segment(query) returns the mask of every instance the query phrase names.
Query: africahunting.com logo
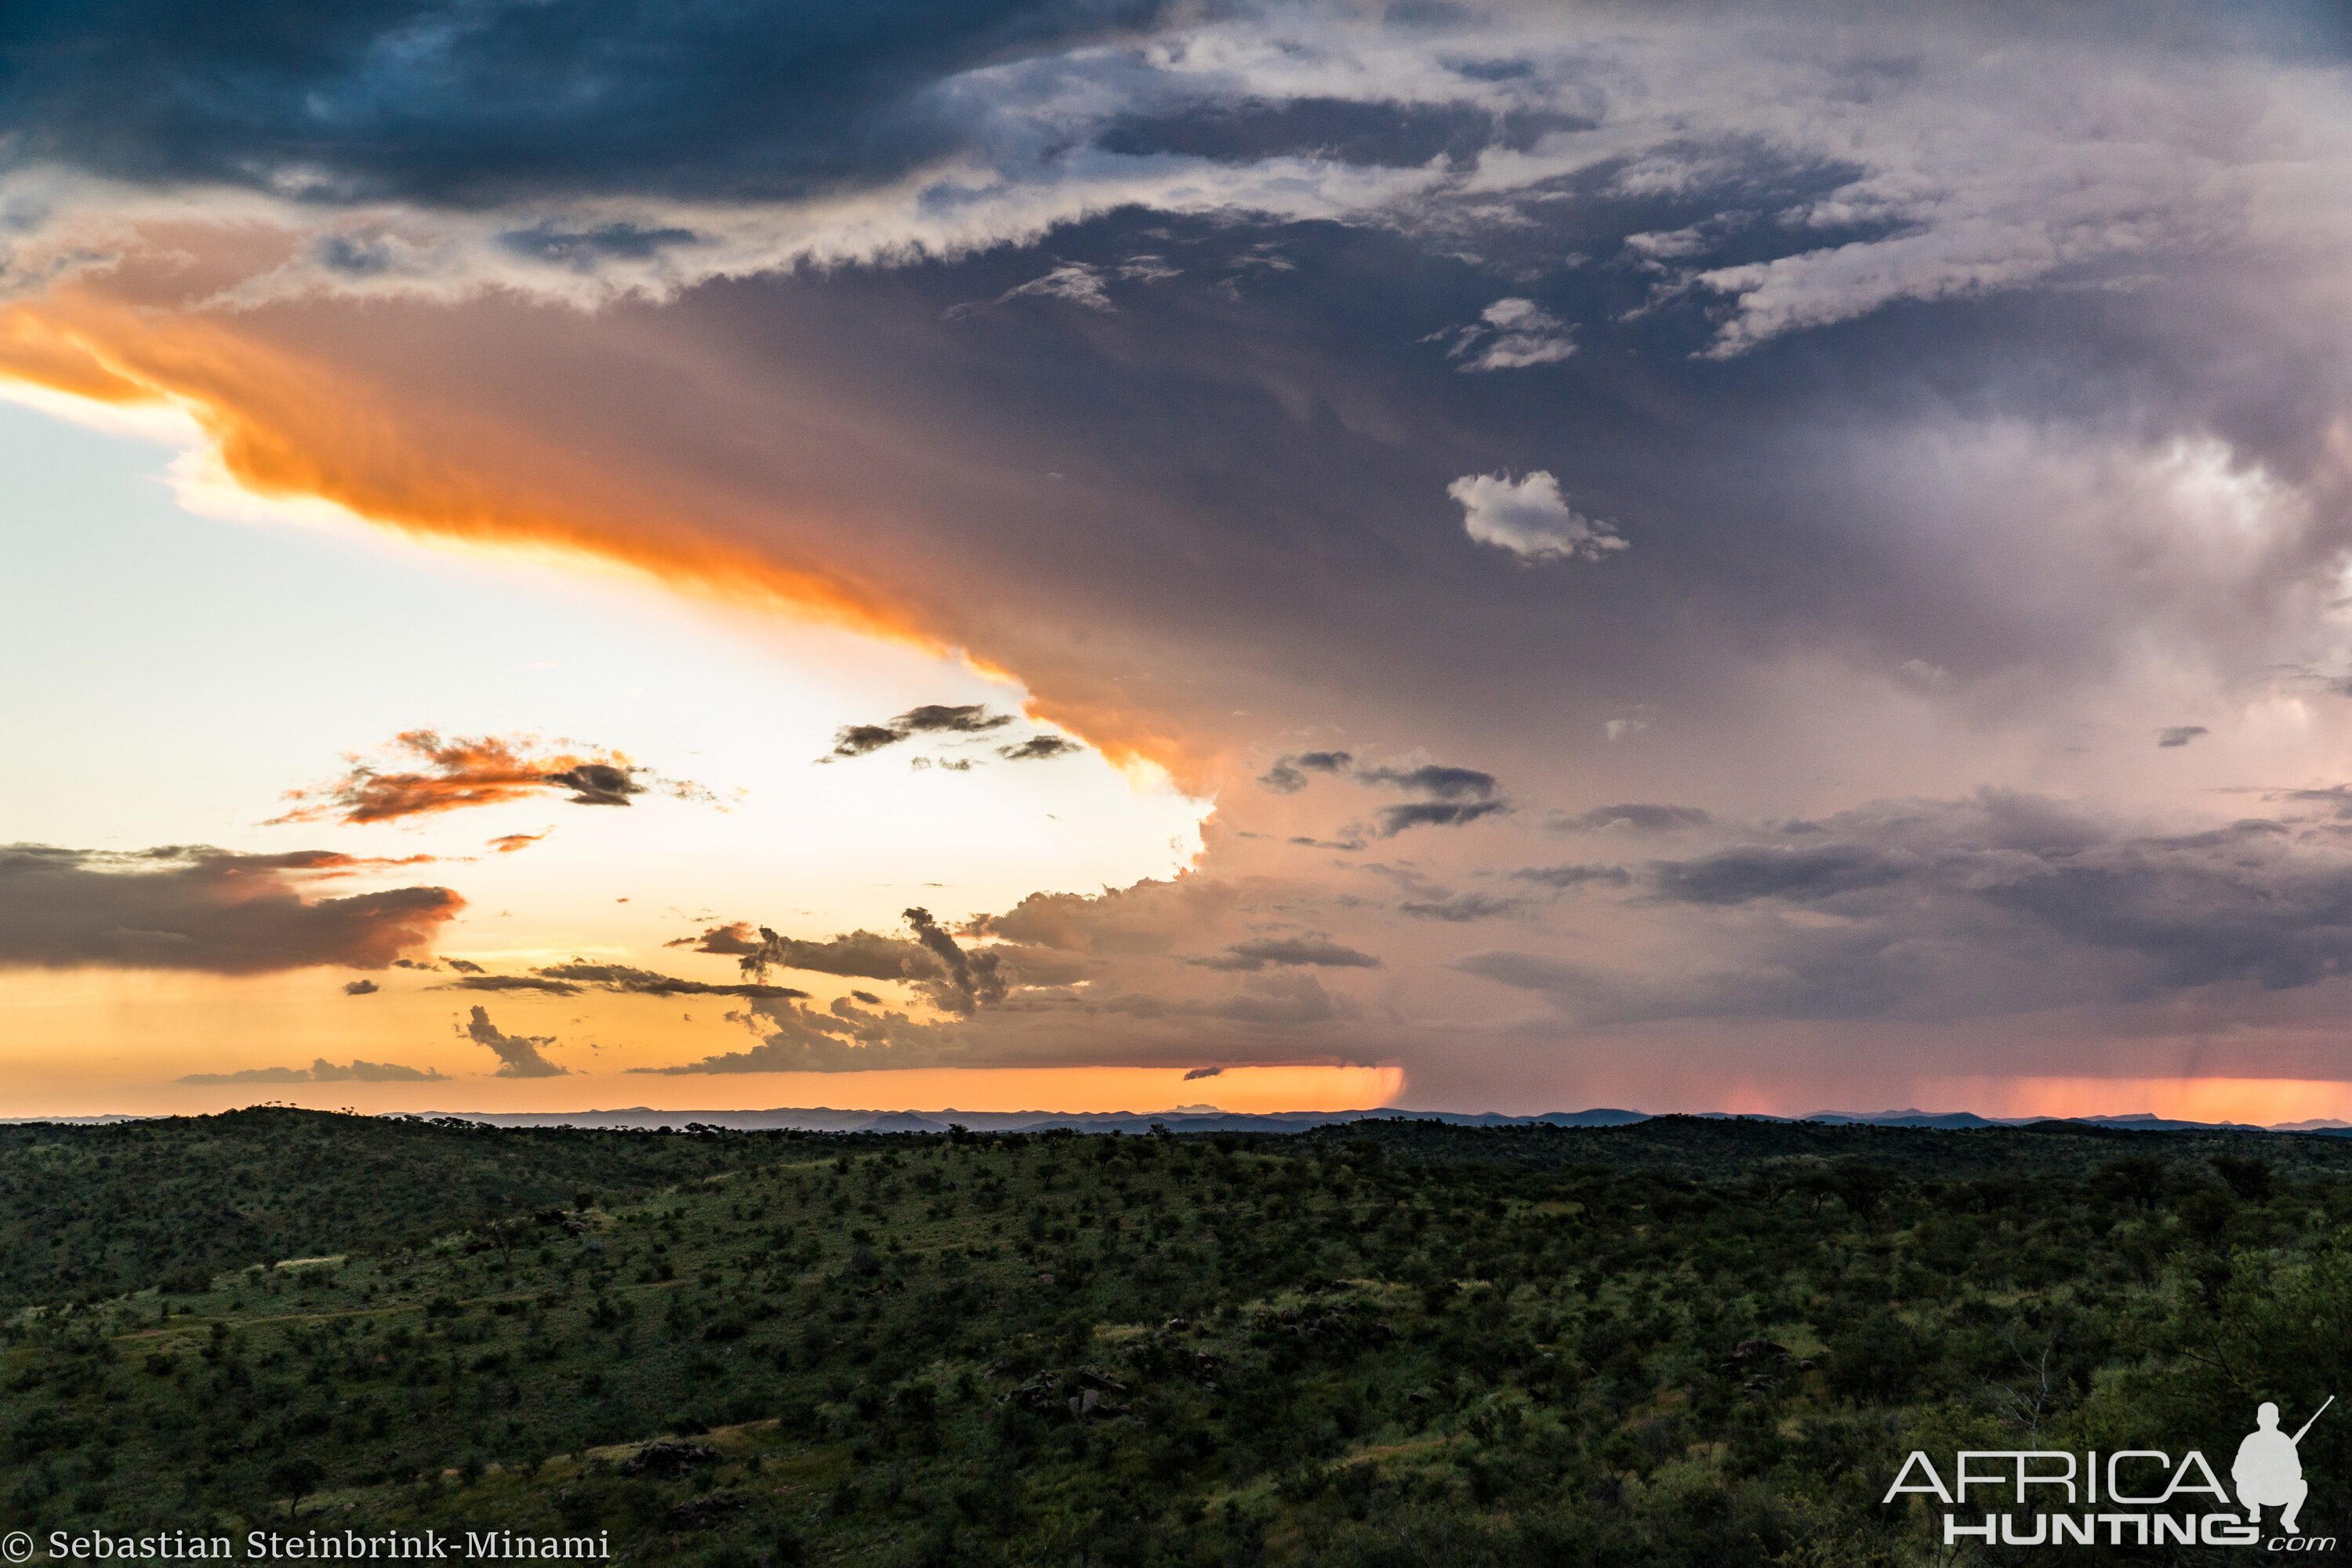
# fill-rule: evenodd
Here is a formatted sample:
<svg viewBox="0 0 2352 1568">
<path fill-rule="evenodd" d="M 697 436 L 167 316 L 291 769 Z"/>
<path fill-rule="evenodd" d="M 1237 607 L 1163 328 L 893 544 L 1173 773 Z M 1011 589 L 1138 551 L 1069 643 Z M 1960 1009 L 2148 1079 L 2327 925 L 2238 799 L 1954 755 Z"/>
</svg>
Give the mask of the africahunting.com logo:
<svg viewBox="0 0 2352 1568">
<path fill-rule="evenodd" d="M 2200 1451 L 2190 1449 L 2177 1463 L 2166 1451 L 1963 1450 L 1951 1457 L 1948 1481 L 1924 1449 L 1911 1452 L 1883 1500 L 1889 1503 L 1906 1494 L 1931 1496 L 1945 1506 L 1941 1537 L 1946 1546 L 1969 1542 L 2020 1547 L 2065 1544 L 2241 1546 L 2291 1552 L 2334 1552 L 2336 1537 L 2304 1533 L 2299 1517 L 2309 1492 L 2298 1445 L 2334 1398 L 2332 1394 L 2292 1436 L 2281 1430 L 2279 1406 L 2266 1401 L 2256 1412 L 2256 1428 L 2242 1440 L 2230 1470 L 2235 1502 Z"/>
</svg>

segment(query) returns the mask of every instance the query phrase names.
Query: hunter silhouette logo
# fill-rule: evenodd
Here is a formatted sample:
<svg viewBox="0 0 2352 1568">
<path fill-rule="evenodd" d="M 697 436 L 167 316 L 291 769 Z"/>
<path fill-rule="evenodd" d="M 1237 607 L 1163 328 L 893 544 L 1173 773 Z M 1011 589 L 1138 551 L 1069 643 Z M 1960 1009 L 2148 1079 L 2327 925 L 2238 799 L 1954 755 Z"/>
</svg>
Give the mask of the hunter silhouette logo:
<svg viewBox="0 0 2352 1568">
<path fill-rule="evenodd" d="M 1949 1457 L 1943 1470 L 1925 1450 L 1909 1454 L 1882 1500 L 1888 1505 L 1906 1494 L 1924 1495 L 1943 1505 L 1940 1535 L 1947 1548 L 1972 1540 L 1990 1546 L 2023 1547 L 2068 1545 L 2255 1547 L 2299 1554 L 2336 1550 L 2336 1537 L 2305 1535 L 2298 1520 L 2311 1488 L 2304 1477 L 2300 1442 L 2336 1397 L 2332 1394 L 2291 1435 L 2280 1429 L 2280 1406 L 2265 1401 L 2256 1411 L 2256 1429 L 2242 1438 L 2231 1468 L 2238 1511 L 2228 1511 L 2231 1497 L 2203 1454 L 2192 1448 L 2179 1458 L 2160 1450 L 1965 1450 Z M 2277 1509 L 2273 1528 L 2283 1532 L 2264 1540 L 2263 1510 Z"/>
<path fill-rule="evenodd" d="M 2332 1395 L 2291 1437 L 2278 1431 L 2280 1412 L 2275 1403 L 2262 1403 L 2257 1413 L 2257 1430 L 2243 1438 L 2231 1471 L 2250 1523 L 2260 1524 L 2262 1508 L 2275 1505 L 2283 1510 L 2277 1522 L 2289 1534 L 2301 1534 L 2296 1519 L 2308 1492 L 2308 1483 L 2302 1478 L 2299 1442 L 2336 1397 Z"/>
</svg>

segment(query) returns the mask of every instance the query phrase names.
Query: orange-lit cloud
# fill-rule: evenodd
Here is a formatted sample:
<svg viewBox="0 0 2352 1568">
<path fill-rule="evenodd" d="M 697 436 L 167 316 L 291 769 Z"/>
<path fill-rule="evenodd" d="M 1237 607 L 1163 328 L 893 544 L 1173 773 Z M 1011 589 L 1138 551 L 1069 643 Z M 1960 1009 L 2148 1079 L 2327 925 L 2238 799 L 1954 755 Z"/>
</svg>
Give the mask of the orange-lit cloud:
<svg viewBox="0 0 2352 1568">
<path fill-rule="evenodd" d="M 1204 788 L 1217 746 L 1100 668 L 1100 644 L 1089 657 L 988 601 L 966 564 L 923 541 L 945 519 L 911 519 L 861 493 L 852 461 L 902 461 L 889 444 L 915 438 L 850 426 L 813 388 L 789 410 L 803 426 L 786 455 L 785 481 L 700 470 L 682 453 L 682 471 L 644 453 L 600 453 L 529 407 L 551 386 L 619 385 L 642 374 L 677 374 L 671 352 L 623 328 L 616 338 L 586 327 L 570 308 L 383 300 L 363 312 L 346 304 L 297 300 L 234 312 L 205 308 L 205 300 L 278 252 L 255 244 L 249 228 L 151 228 L 112 272 L 62 285 L 0 312 L 0 379 L 119 408 L 175 409 L 202 429 L 220 474 L 252 495 L 274 500 L 324 500 L 373 524 L 416 539 L 533 557 L 611 563 L 705 599 L 773 610 L 961 657 L 977 670 L 1026 682 L 1032 714 L 1097 744 L 1113 763 L 1160 763 L 1184 784 Z M 614 363 L 522 367 L 552 344 L 559 356 L 670 360 L 670 372 Z M 532 397 L 495 384 L 507 375 L 539 378 Z"/>
<path fill-rule="evenodd" d="M 535 737 L 443 737 L 435 731 L 403 731 L 386 749 L 425 765 L 392 770 L 359 760 L 343 777 L 330 784 L 288 793 L 293 806 L 272 823 L 311 821 L 329 818 L 354 826 L 536 797 L 553 791 L 573 804 L 626 805 L 632 796 L 647 793 L 648 785 L 636 782 L 642 769 L 623 752 L 602 751 L 530 754 Z M 707 792 L 689 783 L 660 780 L 657 788 L 683 798 L 708 798 Z M 519 849 L 544 836 L 515 835 L 489 841 L 503 852 Z"/>
<path fill-rule="evenodd" d="M 497 837 L 486 841 L 487 845 L 500 854 L 516 853 L 545 839 L 553 829 L 550 829 L 538 834 L 512 833 Z"/>
</svg>

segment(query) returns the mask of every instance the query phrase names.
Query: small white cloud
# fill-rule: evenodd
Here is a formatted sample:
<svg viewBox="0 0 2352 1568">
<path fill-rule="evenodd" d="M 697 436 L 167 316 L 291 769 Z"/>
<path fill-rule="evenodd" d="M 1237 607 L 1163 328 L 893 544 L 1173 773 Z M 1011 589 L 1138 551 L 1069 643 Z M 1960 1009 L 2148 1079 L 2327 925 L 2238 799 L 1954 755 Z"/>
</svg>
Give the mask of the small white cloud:
<svg viewBox="0 0 2352 1568">
<path fill-rule="evenodd" d="M 1954 682 L 1954 678 L 1948 669 L 1922 659 L 1915 658 L 1906 661 L 1898 667 L 1898 673 L 1923 687 L 1938 689 L 1949 688 Z"/>
<path fill-rule="evenodd" d="M 999 304 L 1021 297 L 1041 297 L 1059 299 L 1107 312 L 1114 308 L 1103 285 L 1101 270 L 1086 263 L 1066 263 L 1045 275 L 1007 291 L 1000 297 Z"/>
<path fill-rule="evenodd" d="M 1650 725 L 1646 720 L 1632 718 L 1616 718 L 1606 721 L 1602 726 L 1607 740 L 1612 742 L 1617 742 L 1626 735 L 1647 729 Z"/>
<path fill-rule="evenodd" d="M 1448 357 L 1467 360 L 1456 368 L 1463 373 L 1487 372 L 1544 364 L 1565 360 L 1576 352 L 1572 326 L 1557 319 L 1527 298 L 1505 298 L 1482 311 L 1481 323 L 1435 335 L 1458 338 Z"/>
<path fill-rule="evenodd" d="M 1655 262 L 1694 255 L 1706 249 L 1710 242 L 1699 227 L 1694 226 L 1674 231 L 1655 231 L 1627 236 L 1623 242 L 1625 249 L 1647 261 Z"/>
<path fill-rule="evenodd" d="M 1104 285 L 1103 270 L 1086 263 L 1064 263 L 1046 274 L 1009 289 L 991 302 L 967 302 L 950 307 L 943 313 L 947 320 L 959 320 L 1024 297 L 1059 299 L 1106 312 L 1116 309 Z"/>
<path fill-rule="evenodd" d="M 1567 503 L 1552 473 L 1538 469 L 1515 481 L 1506 474 L 1464 476 L 1449 485 L 1447 494 L 1465 508 L 1465 530 L 1474 541 L 1504 549 L 1531 562 L 1574 558 L 1599 559 L 1607 552 L 1627 548 L 1629 542 L 1615 533 L 1612 523 L 1581 516 Z"/>
</svg>

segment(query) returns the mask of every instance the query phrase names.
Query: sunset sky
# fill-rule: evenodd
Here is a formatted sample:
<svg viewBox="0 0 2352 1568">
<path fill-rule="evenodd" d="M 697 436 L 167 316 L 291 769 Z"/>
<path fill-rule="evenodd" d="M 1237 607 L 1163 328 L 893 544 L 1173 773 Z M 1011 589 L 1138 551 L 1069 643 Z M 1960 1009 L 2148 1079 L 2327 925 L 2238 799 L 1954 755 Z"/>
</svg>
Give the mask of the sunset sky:
<svg viewBox="0 0 2352 1568">
<path fill-rule="evenodd" d="M 655 1108 L 1306 1109 L 2130 1111 L 2281 1122 L 2352 1110 L 2352 28 L 2326 5 L 959 4 L 650 6 L 583 0 L 173 6 L 124 0 L 0 16 L 0 1116 L 200 1110 L 270 1100 L 378 1110 Z"/>
</svg>

